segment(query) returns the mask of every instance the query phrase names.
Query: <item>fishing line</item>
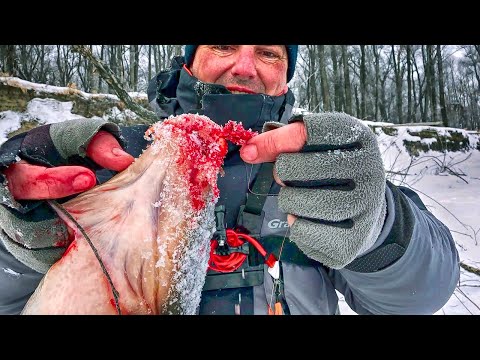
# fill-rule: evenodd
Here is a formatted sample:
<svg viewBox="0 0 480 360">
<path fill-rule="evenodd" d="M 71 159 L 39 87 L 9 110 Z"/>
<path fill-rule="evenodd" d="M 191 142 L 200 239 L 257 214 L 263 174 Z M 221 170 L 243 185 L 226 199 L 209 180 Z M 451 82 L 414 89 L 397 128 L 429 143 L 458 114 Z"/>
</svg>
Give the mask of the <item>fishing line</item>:
<svg viewBox="0 0 480 360">
<path fill-rule="evenodd" d="M 89 244 L 101 267 L 103 272 L 106 276 L 107 280 L 111 287 L 115 302 L 116 309 L 119 315 L 121 315 L 121 312 L 119 304 L 119 294 L 115 287 L 111 278 L 99 255 L 97 250 L 88 236 L 82 227 L 70 213 L 59 203 L 55 200 L 46 200 L 53 209 L 57 208 L 67 217 L 75 224 Z"/>
<path fill-rule="evenodd" d="M 278 194 L 271 194 L 269 193 L 265 194 L 255 193 L 250 187 L 251 182 L 252 178 L 253 168 L 254 165 L 253 164 L 248 164 L 249 165 L 250 165 L 250 171 L 248 171 L 247 163 L 244 163 L 246 171 L 245 172 L 246 179 L 248 192 L 254 195 L 261 196 L 278 196 Z"/>
<path fill-rule="evenodd" d="M 253 168 L 253 164 L 249 164 L 250 166 L 250 171 L 248 171 L 248 167 L 247 163 L 245 163 L 247 183 L 247 188 L 249 193 L 254 195 L 263 196 L 278 196 L 278 194 L 259 194 L 254 192 L 250 187 L 251 182 L 252 178 Z M 272 308 L 273 301 L 276 288 L 280 286 L 279 282 L 275 279 L 274 278 L 272 285 L 271 298 L 270 296 L 269 308 Z M 290 228 L 288 227 L 285 232 L 283 238 L 278 256 L 278 261 L 280 262 L 282 254 L 285 241 Z"/>
<path fill-rule="evenodd" d="M 273 300 L 276 289 L 276 287 L 280 287 L 280 285 L 279 281 L 274 279 L 273 282 L 272 286 L 272 290 L 270 299 L 269 306 L 270 310 L 272 308 Z M 280 262 L 285 241 L 287 237 L 288 231 L 289 233 L 289 228 L 287 228 L 282 241 L 278 257 L 278 261 Z"/>
</svg>

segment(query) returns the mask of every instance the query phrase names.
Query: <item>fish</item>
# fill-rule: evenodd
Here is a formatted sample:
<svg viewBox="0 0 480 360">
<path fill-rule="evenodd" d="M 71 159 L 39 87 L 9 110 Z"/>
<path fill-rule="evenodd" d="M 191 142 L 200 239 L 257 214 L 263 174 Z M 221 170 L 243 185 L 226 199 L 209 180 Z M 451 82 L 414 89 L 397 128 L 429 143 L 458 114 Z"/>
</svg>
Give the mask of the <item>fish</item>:
<svg viewBox="0 0 480 360">
<path fill-rule="evenodd" d="M 216 229 L 214 211 L 219 195 L 217 180 L 221 173 L 224 158 L 228 150 L 227 139 L 241 146 L 258 133 L 243 128 L 242 124 L 231 120 L 221 127 L 206 116 L 195 114 L 185 114 L 168 118 L 152 125 L 145 133 L 145 138 L 152 141 L 139 157 L 125 170 L 117 174 L 108 181 L 89 190 L 64 203 L 49 202 L 68 227 L 72 240 L 64 255 L 46 273 L 22 310 L 22 315 L 49 314 L 82 315 L 194 315 L 199 304 L 208 266 L 211 239 Z"/>
</svg>

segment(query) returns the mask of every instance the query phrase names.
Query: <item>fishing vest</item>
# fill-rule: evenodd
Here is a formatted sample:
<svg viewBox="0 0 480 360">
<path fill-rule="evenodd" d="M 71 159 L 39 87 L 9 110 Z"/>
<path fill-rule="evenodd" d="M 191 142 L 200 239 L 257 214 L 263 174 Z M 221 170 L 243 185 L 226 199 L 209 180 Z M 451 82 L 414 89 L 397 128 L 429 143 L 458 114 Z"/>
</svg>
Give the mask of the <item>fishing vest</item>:
<svg viewBox="0 0 480 360">
<path fill-rule="evenodd" d="M 266 264 L 273 275 L 275 297 L 271 311 L 285 314 L 290 314 L 283 292 L 283 284 L 282 263 L 292 263 L 300 265 L 313 265 L 318 263 L 306 256 L 288 237 L 288 226 L 285 213 L 283 218 L 272 218 L 265 213 L 264 206 L 269 196 L 277 196 L 279 189 L 273 178 L 273 163 L 263 163 L 260 167 L 246 197 L 245 204 L 240 206 L 239 212 L 234 226 L 227 227 L 225 223 L 225 205 L 220 205 L 215 208 L 216 231 L 212 239 L 210 260 L 198 314 L 238 314 L 240 303 L 242 308 L 242 315 L 253 315 L 253 287 L 264 284 Z M 277 235 L 271 235 L 269 229 L 277 229 Z"/>
</svg>

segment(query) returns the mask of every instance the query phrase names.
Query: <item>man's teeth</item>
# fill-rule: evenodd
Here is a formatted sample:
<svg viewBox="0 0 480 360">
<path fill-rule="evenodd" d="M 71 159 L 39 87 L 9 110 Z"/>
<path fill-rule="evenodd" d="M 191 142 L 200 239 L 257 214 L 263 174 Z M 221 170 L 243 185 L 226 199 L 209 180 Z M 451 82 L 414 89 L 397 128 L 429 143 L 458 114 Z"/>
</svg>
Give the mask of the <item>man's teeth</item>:
<svg viewBox="0 0 480 360">
<path fill-rule="evenodd" d="M 236 91 L 231 91 L 232 94 L 248 94 L 248 92 Z"/>
</svg>

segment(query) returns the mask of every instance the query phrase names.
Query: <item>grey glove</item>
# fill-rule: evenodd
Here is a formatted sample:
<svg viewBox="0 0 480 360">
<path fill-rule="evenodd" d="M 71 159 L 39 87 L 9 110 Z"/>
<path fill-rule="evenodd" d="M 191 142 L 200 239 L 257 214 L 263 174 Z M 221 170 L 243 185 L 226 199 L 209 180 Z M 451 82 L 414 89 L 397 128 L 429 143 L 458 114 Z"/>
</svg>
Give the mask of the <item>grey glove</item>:
<svg viewBox="0 0 480 360">
<path fill-rule="evenodd" d="M 279 177 L 285 184 L 279 194 L 279 208 L 284 212 L 298 217 L 291 227 L 290 237 L 306 255 L 332 268 L 339 269 L 344 267 L 373 245 L 381 232 L 386 213 L 385 187 L 386 183 L 384 167 L 375 134 L 359 120 L 346 114 L 334 112 L 308 115 L 294 119 L 293 121 L 304 121 L 307 133 L 307 142 L 299 153 L 285 153 L 278 156 L 276 163 L 276 170 Z"/>
<path fill-rule="evenodd" d="M 0 189 L 0 239 L 8 250 L 21 262 L 38 272 L 45 273 L 62 255 L 69 244 L 66 226 L 57 216 L 45 201 L 16 201 L 10 194 L 4 176 L 0 175 L 1 184 Z M 90 119 L 85 118 L 41 126 L 7 140 L 0 148 L 0 168 L 4 169 L 21 158 L 30 163 L 51 167 L 65 165 L 81 165 L 95 170 L 101 168 L 92 161 L 85 157 L 88 144 L 94 135 L 101 129 L 111 132 L 122 143 L 119 126 L 101 119 Z"/>
</svg>

